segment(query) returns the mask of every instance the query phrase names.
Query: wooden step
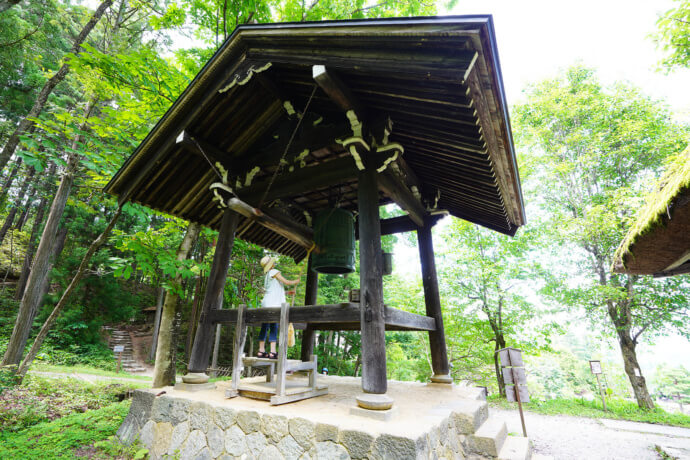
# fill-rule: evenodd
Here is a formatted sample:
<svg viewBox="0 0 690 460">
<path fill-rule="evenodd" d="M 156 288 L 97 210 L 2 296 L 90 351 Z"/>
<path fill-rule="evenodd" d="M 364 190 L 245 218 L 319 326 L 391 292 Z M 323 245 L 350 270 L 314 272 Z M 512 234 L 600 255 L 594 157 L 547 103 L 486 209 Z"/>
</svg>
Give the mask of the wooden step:
<svg viewBox="0 0 690 460">
<path fill-rule="evenodd" d="M 498 458 L 500 460 L 530 460 L 532 457 L 531 452 L 532 454 L 531 443 L 527 437 L 517 436 L 507 436 L 506 440 L 499 453 Z"/>
</svg>

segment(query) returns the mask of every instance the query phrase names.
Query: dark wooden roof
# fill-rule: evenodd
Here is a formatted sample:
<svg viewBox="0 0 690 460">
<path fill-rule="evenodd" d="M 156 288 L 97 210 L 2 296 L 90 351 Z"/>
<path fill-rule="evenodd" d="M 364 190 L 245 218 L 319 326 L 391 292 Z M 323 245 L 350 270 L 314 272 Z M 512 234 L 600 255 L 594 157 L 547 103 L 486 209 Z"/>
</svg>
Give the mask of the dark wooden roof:
<svg viewBox="0 0 690 460">
<path fill-rule="evenodd" d="M 241 198 L 251 204 L 277 207 L 303 223 L 334 200 L 342 207 L 356 210 L 357 186 L 353 157 L 337 140 L 352 137 L 352 129 L 343 111 L 314 82 L 312 66 L 321 65 L 335 71 L 361 105 L 369 121 L 389 117 L 393 125 L 389 140 L 403 145 L 403 174 L 409 187 L 428 209 L 445 209 L 453 215 L 512 236 L 526 220 L 491 16 L 458 16 L 450 17 L 243 25 L 236 29 L 105 188 L 107 192 L 190 221 L 217 228 L 222 213 L 208 187 L 220 177 L 210 164 L 218 161 L 229 171 L 230 185 Z M 305 253 L 304 248 L 255 223 L 243 219 L 238 230 L 238 237 L 301 260 Z M 268 194 L 265 193 L 298 121 L 293 111 L 302 112 L 309 101 L 309 106 Z M 311 166 L 332 165 L 315 179 Z M 381 205 L 391 200 L 381 192 Z M 300 189 L 300 183 L 310 183 L 309 189 Z"/>
</svg>

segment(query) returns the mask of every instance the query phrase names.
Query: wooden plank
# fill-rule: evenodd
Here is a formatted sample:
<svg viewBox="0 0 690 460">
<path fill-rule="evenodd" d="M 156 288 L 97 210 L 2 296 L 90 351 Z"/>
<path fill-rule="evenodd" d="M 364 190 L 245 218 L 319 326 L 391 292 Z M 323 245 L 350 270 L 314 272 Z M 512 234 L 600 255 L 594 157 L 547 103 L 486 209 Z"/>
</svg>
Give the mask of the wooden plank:
<svg viewBox="0 0 690 460">
<path fill-rule="evenodd" d="M 281 307 L 279 326 L 278 353 L 278 357 L 276 373 L 276 396 L 280 397 L 285 395 L 285 383 L 287 368 L 288 329 L 290 305 L 285 301 Z"/>
<path fill-rule="evenodd" d="M 271 405 L 279 405 L 319 396 L 328 394 L 328 387 L 318 387 L 313 390 L 311 389 L 299 392 L 296 392 L 282 396 L 275 395 L 270 398 Z"/>
<path fill-rule="evenodd" d="M 312 270 L 312 259 L 310 255 L 307 266 L 307 273 L 305 287 L 305 298 L 304 305 L 315 305 L 317 300 L 318 288 L 318 272 Z M 309 361 L 314 352 L 315 336 L 314 330 L 307 325 L 302 334 L 302 341 L 300 355 L 302 361 Z"/>
<path fill-rule="evenodd" d="M 313 234 L 313 230 L 295 221 L 289 221 L 287 217 L 277 218 L 268 211 L 264 212 L 251 206 L 237 198 L 230 198 L 227 202 L 228 207 L 234 211 L 250 219 L 307 249 L 314 247 Z"/>
<path fill-rule="evenodd" d="M 236 396 L 242 369 L 243 363 L 242 355 L 246 336 L 246 325 L 244 321 L 244 313 L 246 310 L 246 305 L 240 304 L 237 310 L 237 318 L 233 348 L 233 364 L 231 380 L 231 384 L 232 394 L 226 394 L 226 396 L 231 397 Z"/>
<path fill-rule="evenodd" d="M 390 326 L 403 328 L 411 330 L 430 331 L 436 331 L 437 327 L 437 322 L 436 318 L 425 316 L 423 316 L 401 310 L 385 307 L 385 318 L 386 330 Z"/>
<path fill-rule="evenodd" d="M 362 388 L 365 393 L 386 394 L 387 388 L 385 338 L 385 314 L 383 300 L 381 243 L 377 175 L 376 170 L 368 167 L 359 173 L 358 191 L 359 228 L 360 242 L 361 335 L 362 357 Z"/>
<path fill-rule="evenodd" d="M 421 265 L 422 271 L 422 277 L 427 316 L 433 318 L 436 324 L 435 330 L 429 332 L 430 350 L 434 375 L 443 376 L 449 375 L 450 369 L 447 354 L 446 344 L 440 300 L 431 229 L 431 225 L 427 224 L 417 231 Z"/>
<path fill-rule="evenodd" d="M 407 215 L 401 216 L 380 220 L 381 228 L 381 235 L 387 235 L 407 232 L 411 231 L 415 231 L 420 227 Z M 427 221 L 433 225 L 434 225 L 440 220 L 448 214 L 444 212 L 441 212 L 436 214 L 432 214 L 427 217 Z M 359 240 L 359 234 L 358 225 L 355 228 L 355 238 Z"/>
<path fill-rule="evenodd" d="M 200 323 L 197 329 L 188 367 L 189 373 L 204 373 L 209 364 L 213 336 L 212 331 L 211 313 L 217 310 L 221 303 L 233 246 L 236 228 L 240 218 L 239 214 L 231 210 L 225 210 L 218 237 L 212 266 L 208 278 L 207 287 L 203 303 Z"/>
</svg>

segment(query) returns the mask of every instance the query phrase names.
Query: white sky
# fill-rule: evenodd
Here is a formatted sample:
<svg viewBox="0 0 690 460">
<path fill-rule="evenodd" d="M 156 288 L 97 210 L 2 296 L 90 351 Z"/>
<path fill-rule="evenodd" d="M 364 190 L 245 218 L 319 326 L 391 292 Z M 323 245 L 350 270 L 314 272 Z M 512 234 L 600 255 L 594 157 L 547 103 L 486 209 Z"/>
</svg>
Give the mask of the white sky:
<svg viewBox="0 0 690 460">
<path fill-rule="evenodd" d="M 509 104 L 520 102 L 522 91 L 526 84 L 554 76 L 561 70 L 579 61 L 598 70 L 602 81 L 627 80 L 642 88 L 649 95 L 666 100 L 678 116 L 686 120 L 690 117 L 690 70 L 676 71 L 669 75 L 655 70 L 661 54 L 650 37 L 656 30 L 656 20 L 660 14 L 674 7 L 672 0 L 587 0 L 571 1 L 547 0 L 493 0 L 467 1 L 459 0 L 459 4 L 448 14 L 493 14 L 505 87 Z"/>
</svg>

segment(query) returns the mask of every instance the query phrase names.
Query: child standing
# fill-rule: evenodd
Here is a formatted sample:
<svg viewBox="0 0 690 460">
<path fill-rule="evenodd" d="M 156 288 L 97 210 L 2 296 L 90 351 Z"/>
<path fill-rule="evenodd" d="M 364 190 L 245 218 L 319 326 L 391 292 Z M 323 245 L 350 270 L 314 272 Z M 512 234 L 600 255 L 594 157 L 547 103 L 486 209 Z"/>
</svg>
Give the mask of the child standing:
<svg viewBox="0 0 690 460">
<path fill-rule="evenodd" d="M 265 292 L 261 306 L 264 307 L 279 307 L 286 302 L 285 292 L 283 286 L 286 285 L 293 286 L 299 284 L 300 280 L 287 280 L 282 276 L 280 271 L 274 268 L 275 262 L 275 258 L 268 256 L 264 256 L 261 260 L 261 265 L 265 274 L 264 284 Z M 259 335 L 259 351 L 256 357 L 276 359 L 277 323 L 263 323 Z M 267 334 L 270 345 L 270 354 L 265 352 L 265 343 Z"/>
</svg>

